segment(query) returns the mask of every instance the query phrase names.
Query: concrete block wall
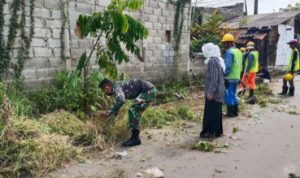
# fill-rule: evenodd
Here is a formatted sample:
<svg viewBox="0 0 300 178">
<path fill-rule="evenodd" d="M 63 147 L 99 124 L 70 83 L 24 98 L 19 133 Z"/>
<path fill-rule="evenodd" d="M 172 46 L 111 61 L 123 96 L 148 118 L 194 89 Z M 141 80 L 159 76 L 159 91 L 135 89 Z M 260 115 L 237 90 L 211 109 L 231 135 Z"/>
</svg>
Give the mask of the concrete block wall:
<svg viewBox="0 0 300 178">
<path fill-rule="evenodd" d="M 34 18 L 35 22 L 34 27 L 35 32 L 30 49 L 30 59 L 27 60 L 23 74 L 26 83 L 33 85 L 43 83 L 41 84 L 49 84 L 57 72 L 66 68 L 70 70 L 75 67 L 81 54 L 93 46 L 95 39 L 78 39 L 74 33 L 77 18 L 81 14 L 104 10 L 111 0 L 35 0 Z M 138 13 L 128 12 L 143 23 L 149 30 L 149 37 L 142 41 L 138 42 L 143 52 L 144 62 L 140 62 L 136 57 L 131 56 L 130 62 L 118 66 L 120 71 L 128 73 L 131 78 L 141 78 L 153 81 L 159 81 L 171 75 L 175 52 L 172 46 L 173 38 L 173 28 L 175 12 L 175 7 L 172 5 L 168 5 L 167 0 L 145 0 L 145 5 Z M 180 48 L 178 53 L 179 59 L 178 65 L 181 73 L 189 71 L 192 69 L 200 71 L 201 69 L 194 66 L 202 64 L 192 62 L 189 57 L 190 34 L 189 29 L 189 8 L 185 8 L 185 19 Z M 13 0 L 7 0 L 4 8 L 6 25 L 4 31 L 6 36 L 8 33 L 8 24 L 10 16 L 10 6 Z M 62 60 L 61 51 L 62 40 L 64 42 L 65 48 L 63 52 L 66 60 Z M 19 43 L 16 43 L 13 58 L 16 58 Z M 63 21 L 62 16 L 63 12 L 66 16 L 66 23 L 62 25 Z M 93 59 L 94 68 L 97 68 L 95 55 Z M 7 79 L 10 79 L 12 74 L 10 73 L 5 75 Z M 171 34 L 171 43 L 168 39 L 168 34 Z M 62 29 L 64 29 L 64 36 L 61 38 Z M 27 9 L 29 13 L 29 1 L 26 1 L 28 7 Z M 26 21 L 30 21 L 29 15 Z M 29 32 L 29 24 L 27 29 Z"/>
</svg>

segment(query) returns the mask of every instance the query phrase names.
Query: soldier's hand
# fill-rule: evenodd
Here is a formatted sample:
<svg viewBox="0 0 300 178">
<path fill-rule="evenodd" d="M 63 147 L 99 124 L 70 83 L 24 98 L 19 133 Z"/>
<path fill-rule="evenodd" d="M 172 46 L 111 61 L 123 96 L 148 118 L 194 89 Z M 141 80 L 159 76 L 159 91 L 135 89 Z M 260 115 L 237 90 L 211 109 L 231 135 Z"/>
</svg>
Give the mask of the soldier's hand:
<svg viewBox="0 0 300 178">
<path fill-rule="evenodd" d="M 105 111 L 101 112 L 100 111 L 100 115 L 102 118 L 106 118 L 111 114 L 109 112 Z"/>
<path fill-rule="evenodd" d="M 208 95 L 207 98 L 208 100 L 212 100 L 213 98 L 213 96 L 212 95 Z"/>
<path fill-rule="evenodd" d="M 136 98 L 135 101 L 136 104 L 139 104 L 145 102 L 145 100 L 138 98 Z"/>
</svg>

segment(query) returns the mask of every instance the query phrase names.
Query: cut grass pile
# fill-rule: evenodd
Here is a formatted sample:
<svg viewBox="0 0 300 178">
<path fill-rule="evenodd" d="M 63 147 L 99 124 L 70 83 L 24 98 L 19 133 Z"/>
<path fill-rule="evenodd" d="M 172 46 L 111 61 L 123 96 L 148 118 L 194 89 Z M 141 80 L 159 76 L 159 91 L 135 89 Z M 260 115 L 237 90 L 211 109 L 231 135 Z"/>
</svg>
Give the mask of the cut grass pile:
<svg viewBox="0 0 300 178">
<path fill-rule="evenodd" d="M 91 140 L 96 140 L 89 137 L 95 138 L 95 132 L 91 125 L 92 124 L 85 124 L 75 116 L 64 111 L 56 112 L 45 116 L 41 119 L 37 120 L 23 117 L 19 118 L 12 115 L 11 108 L 7 99 L 5 99 L 4 105 L 1 116 L 0 125 L 0 173 L 3 177 L 16 177 L 29 176 L 38 177 L 56 168 L 63 166 L 63 164 L 79 156 L 83 147 L 84 146 L 92 144 Z"/>
<path fill-rule="evenodd" d="M 201 118 L 194 113 L 190 108 L 183 106 L 170 106 L 168 109 L 164 108 L 154 107 L 149 109 L 144 112 L 142 119 L 141 124 L 143 128 L 163 128 L 164 126 L 168 126 L 173 122 L 177 120 L 195 121 L 201 121 Z"/>
<path fill-rule="evenodd" d="M 21 177 L 25 176 L 36 177 L 40 177 L 52 170 L 62 167 L 66 163 L 70 162 L 71 160 L 82 159 L 83 153 L 93 151 L 101 151 L 108 147 L 129 137 L 130 131 L 128 121 L 128 109 L 132 103 L 128 102 L 121 109 L 115 118 L 105 119 L 100 117 L 100 114 L 94 113 L 91 119 L 83 120 L 79 119 L 76 115 L 62 110 L 53 112 L 42 116 L 39 118 L 33 118 L 14 115 L 8 100 L 2 103 L 8 106 L 3 108 L 0 112 L 0 176 L 7 177 Z M 163 105 L 151 106 L 144 112 L 141 121 L 141 128 L 162 128 L 170 125 L 174 121 L 180 120 L 189 121 L 201 121 L 198 111 L 199 101 L 193 103 L 189 100 L 182 100 Z M 185 102 L 189 103 L 187 108 Z"/>
<path fill-rule="evenodd" d="M 269 103 L 270 104 L 276 104 L 280 103 L 280 101 L 273 98 L 274 95 L 272 89 L 266 84 L 258 84 L 255 91 L 256 103 L 261 107 L 267 107 Z M 247 110 L 248 108 L 247 104 L 246 103 L 247 98 L 248 94 L 248 92 L 245 92 L 247 93 L 243 96 L 241 96 L 242 99 L 240 103 L 240 107 L 241 111 Z"/>
<path fill-rule="evenodd" d="M 274 96 L 272 89 L 268 87 L 269 86 L 265 84 L 262 84 L 258 85 L 255 91 L 255 92 L 257 99 L 258 104 L 262 107 L 266 107 L 269 103 L 273 103 L 273 101 L 275 101 L 270 98 Z"/>
</svg>

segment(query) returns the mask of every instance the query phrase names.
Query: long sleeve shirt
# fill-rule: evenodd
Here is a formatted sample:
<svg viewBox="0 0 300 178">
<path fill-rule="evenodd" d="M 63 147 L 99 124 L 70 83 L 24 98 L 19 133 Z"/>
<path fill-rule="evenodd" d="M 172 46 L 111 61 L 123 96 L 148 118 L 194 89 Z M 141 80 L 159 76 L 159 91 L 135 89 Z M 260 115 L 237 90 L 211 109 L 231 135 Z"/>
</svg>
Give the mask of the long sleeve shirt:
<svg viewBox="0 0 300 178">
<path fill-rule="evenodd" d="M 249 53 L 248 56 L 247 61 L 248 59 L 248 64 L 246 69 L 245 70 L 246 73 L 250 73 L 248 72 L 250 71 L 254 61 L 254 57 L 253 53 Z"/>
<path fill-rule="evenodd" d="M 291 67 L 291 71 L 295 71 L 294 70 L 296 63 L 296 62 L 298 55 L 297 51 L 294 51 L 293 56 Z"/>
<path fill-rule="evenodd" d="M 266 68 L 262 68 L 259 73 L 258 76 L 259 76 L 264 79 L 267 79 L 271 81 L 271 77 L 270 74 Z"/>
<path fill-rule="evenodd" d="M 242 67 L 243 71 L 242 69 L 243 72 L 245 68 L 245 63 L 249 54 L 249 52 L 245 52 L 244 54 L 243 52 L 243 56 Z"/>
<path fill-rule="evenodd" d="M 231 49 L 234 47 L 230 47 L 232 48 L 227 49 L 225 55 L 225 59 L 224 57 L 226 69 L 225 72 L 225 76 L 228 76 L 230 74 L 232 65 L 234 59 L 234 55 Z"/>
<path fill-rule="evenodd" d="M 113 86 L 113 92 L 116 98 L 116 100 L 114 104 L 109 110 L 108 112 L 111 114 L 117 114 L 119 110 L 123 105 L 124 104 L 126 99 L 135 99 L 142 93 L 146 92 L 151 89 L 154 88 L 154 85 L 149 82 L 142 80 L 125 80 L 123 81 L 117 81 Z"/>
<path fill-rule="evenodd" d="M 208 63 L 207 65 L 207 69 L 205 75 L 205 96 L 212 96 L 214 101 L 220 102 L 224 102 L 224 96 L 225 90 L 224 77 L 223 70 L 221 66 L 218 58 L 211 58 Z"/>
</svg>

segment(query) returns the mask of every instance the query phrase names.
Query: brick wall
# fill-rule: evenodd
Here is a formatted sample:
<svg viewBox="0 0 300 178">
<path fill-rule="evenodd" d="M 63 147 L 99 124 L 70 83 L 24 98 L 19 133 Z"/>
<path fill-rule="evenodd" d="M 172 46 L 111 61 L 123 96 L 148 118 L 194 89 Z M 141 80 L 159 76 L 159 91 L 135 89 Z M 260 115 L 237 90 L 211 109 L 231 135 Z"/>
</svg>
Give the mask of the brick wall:
<svg viewBox="0 0 300 178">
<path fill-rule="evenodd" d="M 34 18 L 35 22 L 34 27 L 35 32 L 30 49 L 30 59 L 27 60 L 23 74 L 26 83 L 31 85 L 50 84 L 55 74 L 64 68 L 73 69 L 76 65 L 81 54 L 92 47 L 95 39 L 78 39 L 74 33 L 77 17 L 81 14 L 104 10 L 111 0 L 36 0 L 35 5 Z M 167 5 L 167 0 L 145 0 L 145 4 L 142 10 L 137 13 L 129 13 L 141 21 L 149 30 L 149 37 L 139 43 L 144 52 L 144 58 L 145 62 L 141 62 L 132 56 L 130 62 L 119 66 L 120 71 L 128 73 L 131 78 L 142 78 L 154 81 L 158 81 L 171 75 L 171 72 L 175 54 L 171 44 L 168 41 L 166 33 L 171 32 L 171 37 L 173 34 L 173 28 L 175 9 L 174 5 Z M 181 73 L 192 70 L 198 73 L 202 71 L 200 62 L 191 61 L 189 57 L 190 34 L 189 29 L 189 22 L 190 18 L 188 8 L 185 8 L 185 20 L 179 53 L 179 68 Z M 7 0 L 4 8 L 5 16 L 5 26 L 4 33 L 6 37 L 8 33 L 8 24 L 10 16 L 10 6 L 13 0 Z M 64 37 L 61 39 L 62 25 L 62 14 L 63 10 L 66 15 L 66 22 L 64 25 Z M 62 60 L 61 53 L 61 49 L 62 39 L 65 45 L 65 49 L 63 53 L 67 60 Z M 13 54 L 13 59 L 15 59 L 19 45 L 17 37 L 15 48 Z M 5 76 L 7 80 L 12 79 L 12 72 L 8 72 Z M 94 57 L 91 64 L 95 64 L 95 59 Z M 26 20 L 29 22 L 29 15 Z M 27 9 L 29 10 L 29 3 Z"/>
</svg>

